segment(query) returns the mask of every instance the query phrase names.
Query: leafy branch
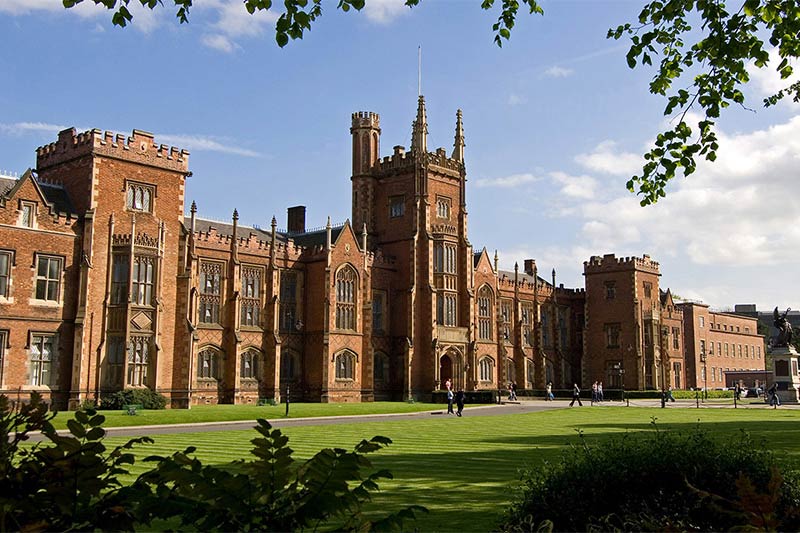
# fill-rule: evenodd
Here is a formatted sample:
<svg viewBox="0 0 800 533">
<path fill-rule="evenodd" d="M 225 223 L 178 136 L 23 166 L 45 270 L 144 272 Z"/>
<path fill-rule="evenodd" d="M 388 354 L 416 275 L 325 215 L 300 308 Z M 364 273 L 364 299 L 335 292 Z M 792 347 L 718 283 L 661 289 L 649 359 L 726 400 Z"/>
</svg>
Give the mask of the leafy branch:
<svg viewBox="0 0 800 533">
<path fill-rule="evenodd" d="M 322 0 L 283 0 L 281 10 L 275 26 L 275 38 L 278 46 L 285 47 L 291 40 L 302 39 L 305 32 L 311 30 L 311 24 L 322 15 Z M 501 0 L 501 12 L 496 23 L 491 27 L 494 34 L 494 42 L 501 47 L 504 39 L 509 41 L 520 7 L 527 6 L 529 13 L 543 14 L 543 10 L 537 0 Z M 129 7 L 131 2 L 139 2 L 142 6 L 153 10 L 164 6 L 164 0 L 87 0 L 112 11 L 112 23 L 117 26 L 125 27 L 134 20 Z M 276 5 L 281 3 L 273 0 L 241 0 L 244 7 L 250 15 L 259 11 L 280 10 Z M 172 3 L 176 9 L 175 14 L 180 23 L 188 23 L 190 11 L 194 0 L 166 0 L 167 4 Z M 365 7 L 367 0 L 338 0 L 337 8 L 345 12 L 360 11 Z M 72 8 L 85 0 L 61 0 L 65 8 Z M 481 8 L 488 11 L 494 7 L 495 0 L 481 0 Z M 412 8 L 420 4 L 421 0 L 405 0 L 405 5 Z"/>
<path fill-rule="evenodd" d="M 609 30 L 606 37 L 616 39 L 629 36 L 632 44 L 626 56 L 630 69 L 642 65 L 652 66 L 653 57 L 661 55 L 661 60 L 650 83 L 650 92 L 668 98 L 664 116 L 670 116 L 678 109 L 679 117 L 673 127 L 657 135 L 651 150 L 644 155 L 645 162 L 641 174 L 633 176 L 627 183 L 628 190 L 640 194 L 642 206 L 653 204 L 666 195 L 666 185 L 681 172 L 685 177 L 695 172 L 699 157 L 714 162 L 719 146 L 715 128 L 722 111 L 734 103 L 744 106 L 745 98 L 741 88 L 750 81 L 749 64 L 761 69 L 769 66 L 770 58 L 761 35 L 769 33 L 769 44 L 776 47 L 780 60 L 776 70 L 783 80 L 792 75 L 792 68 L 788 61 L 800 54 L 800 12 L 796 0 L 746 0 L 736 12 L 729 12 L 721 0 L 656 0 L 645 5 L 638 17 L 639 26 L 625 24 Z M 764 101 L 765 106 L 775 105 L 782 97 L 790 95 L 797 101 L 800 97 L 800 83 L 794 83 Z M 674 83 L 687 76 L 686 71 L 696 72 L 688 89 L 672 90 Z M 687 123 L 687 113 L 698 107 L 702 117 L 695 129 Z M 699 37 L 691 24 L 690 20 L 700 20 Z"/>
</svg>

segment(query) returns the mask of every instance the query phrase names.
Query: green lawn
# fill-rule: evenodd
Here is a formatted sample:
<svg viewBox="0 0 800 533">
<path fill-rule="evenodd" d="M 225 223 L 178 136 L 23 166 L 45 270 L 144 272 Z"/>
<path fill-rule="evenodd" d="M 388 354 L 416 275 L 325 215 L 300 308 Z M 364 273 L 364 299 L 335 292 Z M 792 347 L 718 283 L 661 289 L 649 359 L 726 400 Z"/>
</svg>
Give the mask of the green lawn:
<svg viewBox="0 0 800 533">
<path fill-rule="evenodd" d="M 563 447 L 577 443 L 577 431 L 581 430 L 591 444 L 628 431 L 648 430 L 655 416 L 659 427 L 684 431 L 698 425 L 726 440 L 733 447 L 738 446 L 742 429 L 761 439 L 792 467 L 800 469 L 800 411 L 760 409 L 733 409 L 645 408 L 604 407 L 556 410 L 537 413 L 488 417 L 450 417 L 433 415 L 423 420 L 392 419 L 386 422 L 285 428 L 297 459 L 308 458 L 322 447 L 333 446 L 350 448 L 362 438 L 383 434 L 394 441 L 391 446 L 373 456 L 375 467 L 391 469 L 395 479 L 381 483 L 382 490 L 373 501 L 370 508 L 380 511 L 394 509 L 413 503 L 427 506 L 431 512 L 415 524 L 422 531 L 489 531 L 512 497 L 520 469 L 541 465 L 543 461 L 557 459 Z M 167 454 L 190 445 L 198 447 L 197 456 L 206 462 L 223 463 L 247 457 L 254 431 L 231 431 L 200 434 L 156 435 L 154 444 L 142 448 L 138 455 Z M 140 473 L 145 466 L 138 462 L 132 474 Z M 109 443 L 124 442 L 124 438 L 111 438 Z"/>
<path fill-rule="evenodd" d="M 166 424 L 194 423 L 228 421 L 244 421 L 265 418 L 269 420 L 285 418 L 285 403 L 274 406 L 234 405 L 219 405 L 197 406 L 187 409 L 141 410 L 132 416 L 123 411 L 100 411 L 106 418 L 105 427 L 115 427 Z M 440 404 L 393 402 L 373 402 L 367 403 L 333 404 L 311 403 L 291 403 L 289 418 L 406 413 L 435 410 L 441 410 L 444 406 Z M 53 422 L 57 429 L 66 429 L 66 421 L 73 417 L 71 412 L 62 412 L 57 414 Z"/>
</svg>

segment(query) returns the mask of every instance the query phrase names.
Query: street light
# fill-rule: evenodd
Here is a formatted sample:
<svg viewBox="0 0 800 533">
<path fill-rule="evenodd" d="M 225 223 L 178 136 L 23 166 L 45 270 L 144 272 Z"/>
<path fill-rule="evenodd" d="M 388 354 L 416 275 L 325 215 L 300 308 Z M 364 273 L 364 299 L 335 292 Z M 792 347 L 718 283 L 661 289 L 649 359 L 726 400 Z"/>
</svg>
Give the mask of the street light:
<svg viewBox="0 0 800 533">
<path fill-rule="evenodd" d="M 703 365 L 704 390 L 704 399 L 707 399 L 707 357 L 704 349 L 701 349 L 700 359 Z"/>
<path fill-rule="evenodd" d="M 625 370 L 623 366 L 622 362 L 618 363 L 613 363 L 612 368 L 619 374 L 621 381 L 621 401 L 625 402 L 625 395 L 624 378 Z"/>
</svg>

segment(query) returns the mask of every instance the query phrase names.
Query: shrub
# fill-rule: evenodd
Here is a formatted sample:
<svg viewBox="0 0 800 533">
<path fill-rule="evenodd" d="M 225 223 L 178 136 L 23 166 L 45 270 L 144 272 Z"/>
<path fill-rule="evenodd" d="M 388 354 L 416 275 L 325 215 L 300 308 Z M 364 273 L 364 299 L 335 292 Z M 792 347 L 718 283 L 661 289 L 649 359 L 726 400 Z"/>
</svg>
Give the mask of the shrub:
<svg viewBox="0 0 800 533">
<path fill-rule="evenodd" d="M 797 531 L 800 527 L 800 482 L 795 472 L 783 474 L 771 453 L 753 443 L 747 435 L 728 445 L 713 440 L 700 429 L 683 433 L 656 430 L 643 435 L 628 434 L 590 447 L 581 434 L 581 445 L 572 447 L 558 463 L 523 474 L 521 495 L 507 511 L 499 528 L 503 531 L 589 531 L 596 530 L 651 531 L 674 530 L 724 531 L 735 529 L 788 530 Z"/>
<path fill-rule="evenodd" d="M 130 388 L 124 390 L 111 393 L 102 397 L 100 409 L 109 410 L 122 410 L 125 405 L 137 404 L 142 405 L 143 409 L 158 410 L 165 409 L 167 402 L 166 397 L 148 388 Z"/>
<path fill-rule="evenodd" d="M 418 506 L 408 507 L 372 522 L 362 515 L 362 505 L 378 487 L 377 480 L 392 477 L 388 471 L 382 470 L 363 476 L 363 470 L 373 467 L 365 455 L 380 450 L 391 442 L 388 438 L 377 436 L 360 442 L 351 453 L 342 449 L 323 449 L 299 467 L 293 461 L 287 438 L 263 419 L 258 421 L 258 437 L 252 440 L 254 460 L 237 462 L 225 468 L 203 464 L 191 455 L 193 448 L 165 457 L 150 457 L 144 460 L 157 463 L 128 486 L 123 486 L 117 476 L 128 474 L 127 466 L 135 463 L 135 457 L 129 450 L 136 444 L 153 443 L 149 437 L 133 439 L 109 452 L 104 445 L 103 416 L 92 409 L 77 412 L 67 424 L 71 435 L 59 435 L 51 425 L 52 416 L 37 393 L 32 393 L 31 402 L 15 410 L 5 396 L 0 395 L 0 531 L 76 531 L 110 530 L 117 531 L 151 530 L 156 519 L 182 523 L 194 530 L 240 531 L 289 531 L 308 528 L 356 531 L 403 530 L 404 521 L 425 509 Z M 31 431 L 40 431 L 50 443 L 21 446 Z"/>
</svg>

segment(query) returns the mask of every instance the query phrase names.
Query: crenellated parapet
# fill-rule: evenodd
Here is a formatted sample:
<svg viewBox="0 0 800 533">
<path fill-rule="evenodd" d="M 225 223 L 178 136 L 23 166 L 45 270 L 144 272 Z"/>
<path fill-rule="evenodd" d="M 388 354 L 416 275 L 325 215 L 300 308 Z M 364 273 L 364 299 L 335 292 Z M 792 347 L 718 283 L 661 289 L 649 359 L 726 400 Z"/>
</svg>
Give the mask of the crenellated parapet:
<svg viewBox="0 0 800 533">
<path fill-rule="evenodd" d="M 463 163 L 449 157 L 448 156 L 444 148 L 438 148 L 435 152 L 427 154 L 427 160 L 429 164 L 445 170 L 449 174 L 454 172 L 458 178 L 463 166 Z"/>
<path fill-rule="evenodd" d="M 351 120 L 352 129 L 363 128 L 380 129 L 380 117 L 378 113 L 361 111 L 352 113 Z"/>
<path fill-rule="evenodd" d="M 651 259 L 649 255 L 645 254 L 641 257 L 630 257 L 618 258 L 613 254 L 607 254 L 601 257 L 599 256 L 592 256 L 589 261 L 584 261 L 584 272 L 588 274 L 625 270 L 635 270 L 647 272 L 659 275 L 659 263 Z"/>
<path fill-rule="evenodd" d="M 118 159 L 188 174 L 189 151 L 163 144 L 156 144 L 152 133 L 134 129 L 130 137 L 94 129 L 78 134 L 74 127 L 59 132 L 57 141 L 37 148 L 37 168 L 41 170 L 89 155 Z"/>
</svg>

